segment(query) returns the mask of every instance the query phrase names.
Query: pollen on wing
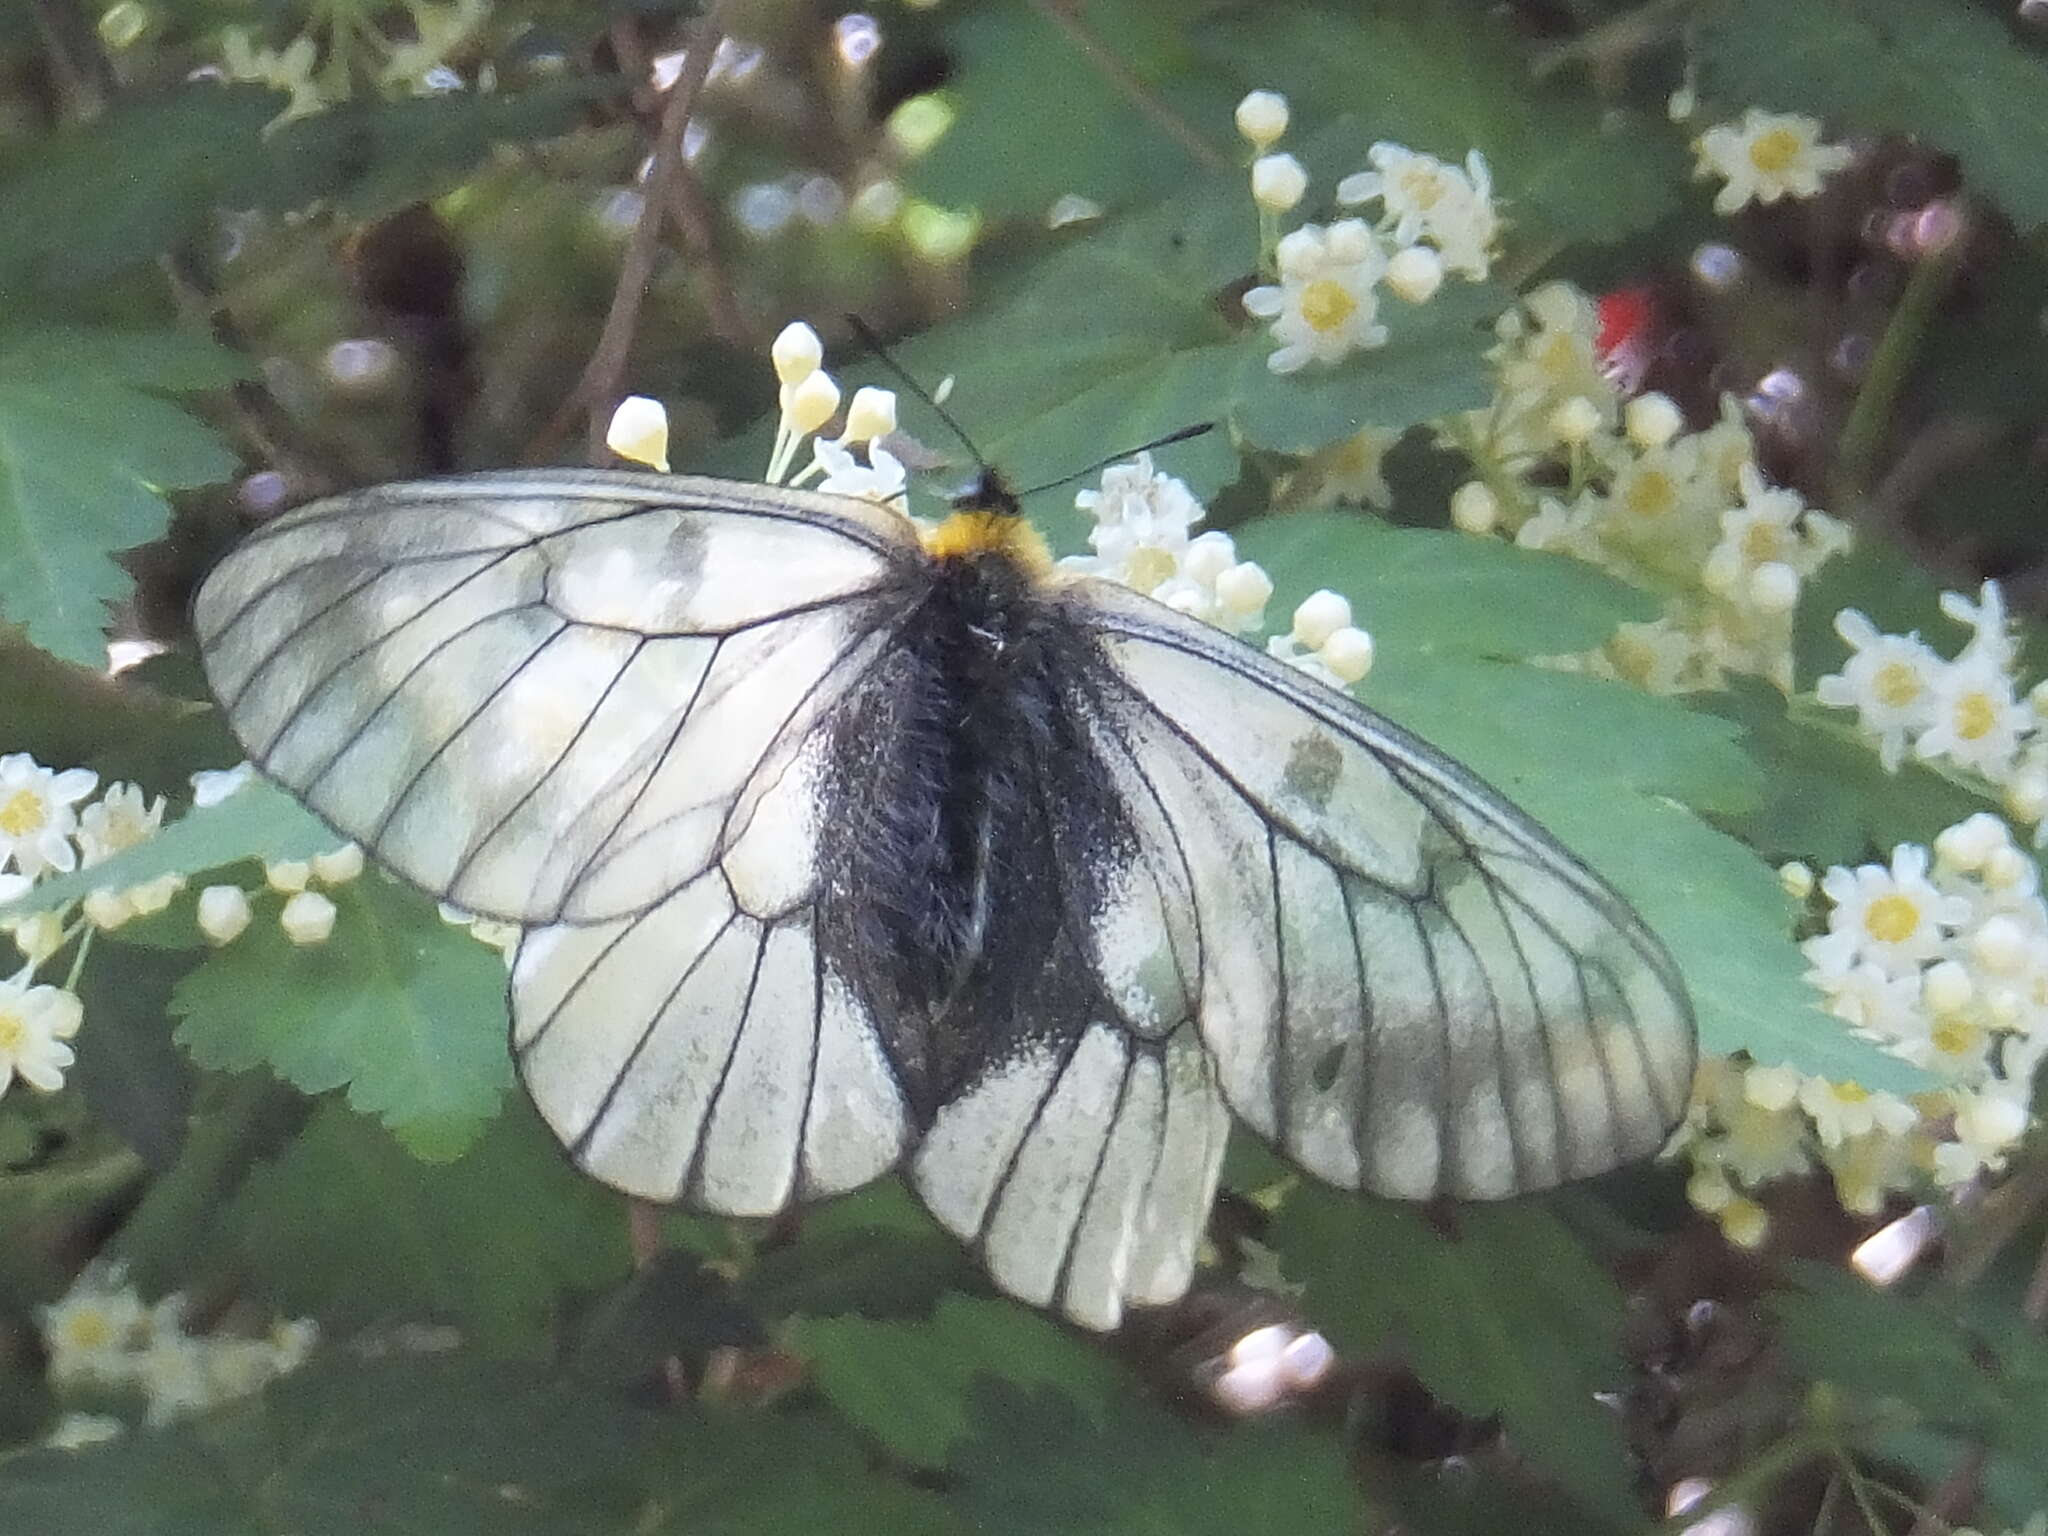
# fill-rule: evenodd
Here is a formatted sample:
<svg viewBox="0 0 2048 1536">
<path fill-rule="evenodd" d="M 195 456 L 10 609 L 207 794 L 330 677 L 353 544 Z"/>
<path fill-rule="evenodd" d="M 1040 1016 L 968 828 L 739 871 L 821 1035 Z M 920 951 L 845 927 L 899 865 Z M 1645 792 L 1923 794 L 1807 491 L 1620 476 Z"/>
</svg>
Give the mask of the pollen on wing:
<svg viewBox="0 0 2048 1536">
<path fill-rule="evenodd" d="M 985 553 L 999 553 L 1030 574 L 1039 577 L 1052 571 L 1052 559 L 1043 536 L 1026 520 L 1011 513 L 969 509 L 954 512 L 922 537 L 926 550 L 938 560 L 962 559 Z"/>
</svg>

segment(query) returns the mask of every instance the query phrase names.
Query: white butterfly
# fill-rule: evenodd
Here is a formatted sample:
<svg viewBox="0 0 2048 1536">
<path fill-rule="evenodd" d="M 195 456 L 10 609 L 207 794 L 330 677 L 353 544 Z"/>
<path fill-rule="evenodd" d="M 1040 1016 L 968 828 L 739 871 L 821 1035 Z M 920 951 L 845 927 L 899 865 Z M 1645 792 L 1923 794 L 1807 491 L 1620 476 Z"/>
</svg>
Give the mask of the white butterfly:
<svg viewBox="0 0 2048 1536">
<path fill-rule="evenodd" d="M 1690 1006 L 1671 960 L 1623 900 L 1472 774 L 1336 691 L 1122 587 L 1056 572 L 1009 500 L 958 513 L 926 540 L 899 514 L 851 499 L 703 478 L 548 470 L 383 486 L 295 510 L 251 537 L 205 582 L 195 613 L 209 678 L 253 760 L 399 875 L 461 907 L 526 926 L 511 978 L 512 1045 L 525 1088 L 581 1168 L 631 1195 L 750 1217 L 851 1189 L 897 1168 L 1006 1291 L 1095 1328 L 1115 1327 L 1126 1304 L 1170 1302 L 1188 1286 L 1233 1114 L 1319 1179 L 1397 1197 L 1500 1197 L 1595 1173 L 1655 1151 L 1684 1108 L 1696 1050 Z"/>
</svg>

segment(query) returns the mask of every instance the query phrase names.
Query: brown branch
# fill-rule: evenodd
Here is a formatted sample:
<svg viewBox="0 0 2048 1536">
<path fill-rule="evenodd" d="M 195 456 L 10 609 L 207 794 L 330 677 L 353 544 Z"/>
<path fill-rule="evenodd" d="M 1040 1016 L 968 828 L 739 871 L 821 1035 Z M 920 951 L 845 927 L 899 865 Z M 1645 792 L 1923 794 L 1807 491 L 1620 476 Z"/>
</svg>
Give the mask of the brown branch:
<svg viewBox="0 0 2048 1536">
<path fill-rule="evenodd" d="M 709 73 L 711 63 L 724 34 L 723 18 L 732 0 L 716 0 L 692 35 L 683 72 L 668 94 L 661 113 L 640 214 L 629 237 L 611 305 L 590 360 L 560 411 L 542 435 L 543 444 L 557 440 L 579 409 L 586 412 L 586 452 L 591 464 L 603 463 L 607 452 L 604 441 L 609 417 L 618 400 L 640 313 L 660 252 L 659 234 L 682 161 L 682 138 L 697 95 Z"/>
<path fill-rule="evenodd" d="M 1233 162 L 1204 139 L 1113 52 L 1080 16 L 1072 0 L 1029 0 L 1032 7 L 1062 31 L 1133 106 L 1184 149 L 1197 164 L 1207 170 L 1226 170 Z"/>
</svg>

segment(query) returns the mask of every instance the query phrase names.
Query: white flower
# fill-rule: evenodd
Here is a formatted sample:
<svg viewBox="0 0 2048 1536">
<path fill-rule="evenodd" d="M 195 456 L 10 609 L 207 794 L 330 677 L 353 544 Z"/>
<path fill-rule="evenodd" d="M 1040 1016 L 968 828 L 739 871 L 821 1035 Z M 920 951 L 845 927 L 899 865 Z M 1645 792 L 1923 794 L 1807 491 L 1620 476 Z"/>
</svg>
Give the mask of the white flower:
<svg viewBox="0 0 2048 1536">
<path fill-rule="evenodd" d="M 1881 1129 L 1895 1135 L 1903 1134 L 1917 1122 L 1917 1113 L 1910 1104 L 1892 1095 L 1873 1092 L 1853 1082 L 1838 1083 L 1814 1076 L 1801 1085 L 1798 1102 L 1808 1114 L 1824 1147 L 1838 1147 L 1845 1139 Z"/>
<path fill-rule="evenodd" d="M 1859 729 L 1877 738 L 1880 759 L 1887 772 L 1895 772 L 1902 762 L 1908 738 L 1934 722 L 1935 682 L 1946 664 L 1914 634 L 1890 635 L 1881 633 L 1866 615 L 1848 608 L 1838 612 L 1833 628 L 1852 650 L 1841 671 L 1818 679 L 1815 695 L 1826 706 L 1856 709 Z"/>
<path fill-rule="evenodd" d="M 1986 580 L 1981 586 L 1978 602 L 1973 603 L 1960 592 L 1943 592 L 1938 600 L 1945 616 L 1971 629 L 1972 634 L 1962 655 L 1981 654 L 2000 668 L 2009 668 L 2017 658 L 2017 648 L 1998 582 Z"/>
<path fill-rule="evenodd" d="M 59 773 L 39 765 L 26 753 L 0 757 L 0 868 L 11 858 L 21 873 L 33 878 L 48 870 L 69 871 L 76 867 L 78 857 L 69 839 L 77 824 L 75 803 L 91 793 L 99 780 L 91 770 L 72 769 Z"/>
<path fill-rule="evenodd" d="M 1846 1212 L 1868 1216 L 1879 1215 L 1889 1192 L 1913 1188 L 1916 1174 L 1913 1137 L 1880 1129 L 1847 1137 L 1827 1148 L 1825 1161 L 1833 1178 L 1838 1201 Z"/>
<path fill-rule="evenodd" d="M 200 1414 L 220 1400 L 207 1368 L 207 1343 L 174 1329 L 158 1331 L 136 1361 L 136 1374 L 146 1399 L 145 1422 L 151 1426 L 161 1426 Z"/>
<path fill-rule="evenodd" d="M 39 1319 L 53 1383 L 87 1382 L 114 1385 L 133 1379 L 130 1351 L 148 1337 L 150 1315 L 120 1267 L 95 1264 L 83 1271 L 62 1299 L 40 1310 Z"/>
<path fill-rule="evenodd" d="M 318 892 L 301 890 L 286 902 L 280 914 L 280 924 L 288 939 L 295 945 L 306 947 L 322 944 L 331 936 L 336 917 L 336 908 L 331 900 Z"/>
<path fill-rule="evenodd" d="M 1149 453 L 1140 453 L 1131 461 L 1105 469 L 1099 489 L 1077 492 L 1074 505 L 1095 520 L 1088 539 L 1095 555 L 1062 561 L 1067 567 L 1103 577 L 1149 595 L 1183 572 L 1181 563 L 1190 546 L 1190 529 L 1205 516 L 1205 510 L 1181 479 L 1154 469 Z M 1234 555 L 1205 580 L 1212 587 L 1216 575 L 1234 561 Z"/>
<path fill-rule="evenodd" d="M 117 783 L 108 787 L 99 800 L 85 806 L 80 813 L 77 840 L 86 866 L 94 865 L 148 839 L 160 829 L 166 803 L 161 795 L 147 805 L 142 787 L 128 783 Z"/>
<path fill-rule="evenodd" d="M 1834 904 L 1827 938 L 1807 941 L 1809 959 L 1829 940 L 1844 935 L 1856 958 L 1874 963 L 1889 975 L 1917 974 L 1921 963 L 1937 956 L 1947 931 L 1969 920 L 1970 904 L 1962 898 L 1941 893 L 1927 878 L 1928 856 L 1923 846 L 1904 843 L 1895 848 L 1889 870 L 1879 865 L 1831 868 L 1821 883 L 1824 892 Z"/>
<path fill-rule="evenodd" d="M 2011 847 L 2009 830 L 1998 817 L 1988 812 L 1977 812 L 1944 829 L 1935 837 L 1934 848 L 1937 867 L 1946 873 L 1973 874 L 1982 871 L 1995 854 Z"/>
<path fill-rule="evenodd" d="M 1724 215 L 1735 213 L 1753 200 L 1768 204 L 1785 197 L 1804 198 L 1817 194 L 1824 177 L 1847 166 L 1853 156 L 1847 147 L 1819 143 L 1820 123 L 1801 114 L 1776 114 L 1751 106 L 1736 124 L 1723 124 L 1706 130 L 1695 142 L 1697 176 L 1719 175 L 1726 183 L 1714 198 L 1714 211 Z"/>
<path fill-rule="evenodd" d="M 1268 367 L 1275 373 L 1297 372 L 1311 361 L 1334 364 L 1356 350 L 1382 345 L 1388 337 L 1385 327 L 1376 323 L 1378 302 L 1375 287 L 1385 270 L 1386 259 L 1370 229 L 1359 220 L 1343 220 L 1327 228 L 1307 224 L 1283 237 L 1277 249 L 1280 284 L 1257 287 L 1244 294 L 1243 307 L 1253 317 L 1271 320 L 1271 335 L 1282 344 L 1268 359 Z"/>
<path fill-rule="evenodd" d="M 1935 1176 L 1939 1182 L 1951 1185 L 1964 1182 L 1983 1171 L 2003 1168 L 2008 1152 L 2024 1135 L 2030 1122 L 2029 1083 L 2024 1080 L 1993 1080 L 1974 1090 L 1952 1091 L 1954 1139 L 1935 1148 Z"/>
<path fill-rule="evenodd" d="M 867 448 L 868 463 L 862 464 L 845 445 L 821 438 L 813 443 L 814 467 L 824 470 L 816 489 L 824 492 L 867 500 L 903 510 L 906 491 L 906 468 L 896 457 L 871 442 Z"/>
<path fill-rule="evenodd" d="M 51 985 L 29 985 L 27 969 L 0 983 L 0 1094 L 17 1077 L 39 1091 L 53 1092 L 62 1086 L 64 1071 L 76 1060 L 73 1051 L 64 1042 L 76 1035 L 82 1019 L 82 1005 L 74 994 Z"/>
<path fill-rule="evenodd" d="M 245 761 L 233 767 L 223 770 L 200 770 L 189 776 L 194 792 L 194 806 L 201 809 L 217 805 L 253 781 L 255 770 L 252 763 Z"/>
<path fill-rule="evenodd" d="M 1832 518 L 1807 510 L 1797 492 L 1769 486 L 1752 465 L 1743 465 L 1737 473 L 1744 503 L 1721 514 L 1722 539 L 1708 555 L 1702 573 L 1702 582 L 1711 592 L 1730 597 L 1740 594 L 1752 573 L 1765 564 L 1783 564 L 1801 576 L 1811 574 L 1827 557 L 1840 549 L 1840 535 Z"/>
<path fill-rule="evenodd" d="M 1351 206 L 1378 199 L 1395 245 L 1407 246 L 1425 238 L 1437 247 L 1449 269 L 1476 280 L 1486 277 L 1490 260 L 1489 249 L 1498 232 L 1499 220 L 1491 200 L 1490 171 L 1478 151 L 1469 152 L 1463 169 L 1386 140 L 1371 146 L 1367 157 L 1375 170 L 1345 177 L 1335 192 L 1340 205 Z"/>
<path fill-rule="evenodd" d="M 65 1414 L 42 1442 L 46 1448 L 65 1450 L 79 1450 L 114 1440 L 126 1432 L 127 1426 L 121 1419 L 111 1416 L 73 1411 Z"/>
<path fill-rule="evenodd" d="M 1914 741 L 1916 755 L 1926 759 L 1944 758 L 1998 781 L 2013 769 L 2022 734 L 2033 726 L 2029 713 L 2014 697 L 2012 677 L 1990 652 L 1965 653 L 1938 671 L 1930 704 L 1931 723 Z"/>
<path fill-rule="evenodd" d="M 605 438 L 606 446 L 616 455 L 631 462 L 645 465 L 664 473 L 668 472 L 669 426 L 664 407 L 657 401 L 647 396 L 631 395 L 622 400 L 611 417 Z"/>
<path fill-rule="evenodd" d="M 1385 455 L 1403 437 L 1400 430 L 1368 426 L 1316 454 L 1312 466 L 1320 477 L 1312 504 L 1323 505 L 1337 501 L 1357 502 L 1384 510 L 1391 507 L 1393 496 L 1382 469 Z"/>
</svg>

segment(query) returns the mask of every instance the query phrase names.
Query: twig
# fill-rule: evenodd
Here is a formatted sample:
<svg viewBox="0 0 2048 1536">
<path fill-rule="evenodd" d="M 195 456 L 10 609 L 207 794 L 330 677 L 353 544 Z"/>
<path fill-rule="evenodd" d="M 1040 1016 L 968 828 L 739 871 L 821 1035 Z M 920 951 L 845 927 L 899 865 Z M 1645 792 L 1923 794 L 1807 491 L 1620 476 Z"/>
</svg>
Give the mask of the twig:
<svg viewBox="0 0 2048 1536">
<path fill-rule="evenodd" d="M 578 409 L 587 411 L 586 450 L 591 463 L 603 463 L 608 418 L 619 396 L 640 312 L 660 252 L 659 233 L 682 160 L 682 138 L 696 97 L 706 78 L 724 31 L 723 20 L 731 0 L 715 0 L 691 38 L 683 73 L 669 92 L 660 117 L 640 215 L 628 239 L 611 305 L 592 356 L 561 410 L 543 434 L 543 441 L 555 440 Z"/>
<path fill-rule="evenodd" d="M 688 252 L 702 284 L 705 310 L 712 331 L 726 344 L 740 350 L 759 350 L 758 341 L 738 299 L 737 291 L 717 251 L 714 232 L 715 222 L 712 207 L 693 168 L 681 159 L 669 190 L 666 211 Z"/>
<path fill-rule="evenodd" d="M 1929 253 L 1917 263 L 1877 345 L 1838 443 L 1836 484 L 1831 492 L 1838 512 L 1860 501 L 1868 488 L 1881 442 L 1890 424 L 1898 396 L 1905 383 L 1937 307 L 1949 289 L 1968 231 L 1960 229 L 1945 249 Z"/>
<path fill-rule="evenodd" d="M 1072 7 L 1072 0 L 1030 0 L 1032 7 L 1061 30 L 1132 105 L 1183 148 L 1195 162 L 1206 170 L 1226 170 L 1233 162 L 1205 140 L 1118 57 Z"/>
</svg>

